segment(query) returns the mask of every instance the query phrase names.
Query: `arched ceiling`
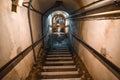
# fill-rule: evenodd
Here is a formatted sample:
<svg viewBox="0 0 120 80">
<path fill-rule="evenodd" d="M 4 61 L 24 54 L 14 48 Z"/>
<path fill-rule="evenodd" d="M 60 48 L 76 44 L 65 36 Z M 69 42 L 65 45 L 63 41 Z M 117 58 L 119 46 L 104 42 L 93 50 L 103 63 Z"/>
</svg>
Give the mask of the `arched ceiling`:
<svg viewBox="0 0 120 80">
<path fill-rule="evenodd" d="M 63 3 L 62 7 L 64 8 L 70 12 L 72 12 L 80 8 L 81 7 L 96 1 L 105 1 L 103 0 L 38 0 L 39 2 L 40 7 L 40 11 L 44 13 L 46 11 L 53 6 L 56 2 L 57 1 L 62 1 Z M 106 1 L 107 1 L 108 0 L 106 0 Z"/>
<path fill-rule="evenodd" d="M 79 8 L 79 3 L 75 2 L 80 0 L 39 0 L 39 1 L 41 8 L 40 7 L 41 12 L 45 12 L 45 11 L 53 6 L 56 2 L 57 1 L 62 1 L 63 3 L 63 7 L 68 10 L 71 11 L 75 10 Z"/>
<path fill-rule="evenodd" d="M 115 1 L 119 1 L 120 3 L 120 0 L 37 0 L 39 4 L 39 8 L 40 12 L 44 14 L 45 13 L 46 14 L 47 13 L 48 14 L 52 12 L 50 11 L 60 10 L 64 10 L 69 13 L 73 13 L 72 14 L 76 13 L 76 9 L 78 13 L 81 13 L 77 10 L 80 9 L 82 6 L 82 11 L 84 12 L 86 10 L 90 11 L 89 12 L 88 14 L 95 13 L 103 12 L 106 11 L 110 11 L 111 9 L 111 11 L 116 9 L 120 7 L 116 6 L 118 4 L 115 4 L 115 5 L 103 8 L 100 8 L 98 11 L 98 9 L 91 11 L 88 10 L 91 10 L 95 8 L 98 8 L 103 5 L 105 4 L 109 4 L 110 2 L 110 5 L 112 1 L 114 4 Z M 86 6 L 86 5 L 88 6 L 83 8 L 83 6 Z M 35 0 L 32 1 L 34 2 Z M 51 12 L 48 12 L 49 11 Z"/>
</svg>

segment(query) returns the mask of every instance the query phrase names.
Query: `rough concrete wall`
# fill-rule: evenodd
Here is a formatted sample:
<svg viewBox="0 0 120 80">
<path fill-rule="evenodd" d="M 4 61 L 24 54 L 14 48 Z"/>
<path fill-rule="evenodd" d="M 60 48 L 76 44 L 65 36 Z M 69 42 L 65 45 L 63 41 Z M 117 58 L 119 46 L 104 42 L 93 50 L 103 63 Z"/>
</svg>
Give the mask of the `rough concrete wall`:
<svg viewBox="0 0 120 80">
<path fill-rule="evenodd" d="M 2 67 L 4 65 L 13 58 L 26 48 L 31 45 L 31 39 L 29 27 L 28 20 L 27 9 L 23 7 L 18 7 L 17 12 L 11 12 L 11 4 L 12 6 L 11 0 L 0 0 L 0 67 Z M 33 64 L 33 55 L 32 50 L 15 68 L 2 80 L 23 80 L 28 76 L 29 72 L 30 71 Z M 41 26 L 40 19 L 41 16 L 38 16 L 38 14 L 32 13 L 31 17 L 32 19 L 32 25 L 34 40 L 35 41 L 39 39 L 41 31 L 40 26 Z M 37 51 L 35 52 L 38 52 L 38 48 L 36 49 Z M 38 3 L 37 1 L 36 3 Z"/>
<path fill-rule="evenodd" d="M 120 48 L 120 29 L 119 24 L 120 26 L 120 20 L 94 20 L 92 21 L 85 21 L 81 22 L 82 24 L 80 29 L 81 29 L 79 33 L 80 33 L 80 37 L 84 38 L 82 39 L 84 40 L 91 46 L 99 52 L 105 57 L 112 62 L 117 66 L 120 67 L 120 57 L 119 55 L 120 51 L 119 46 Z M 79 44 L 78 52 L 81 58 L 85 64 L 93 78 L 96 80 L 118 80 L 103 64 L 99 61 L 87 50 L 82 46 Z"/>
</svg>

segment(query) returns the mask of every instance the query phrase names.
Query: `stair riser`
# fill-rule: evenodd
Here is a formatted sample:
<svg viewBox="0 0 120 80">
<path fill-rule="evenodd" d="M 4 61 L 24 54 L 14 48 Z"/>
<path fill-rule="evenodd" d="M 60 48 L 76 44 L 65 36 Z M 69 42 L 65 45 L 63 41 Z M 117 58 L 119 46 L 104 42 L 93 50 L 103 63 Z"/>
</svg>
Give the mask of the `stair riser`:
<svg viewBox="0 0 120 80">
<path fill-rule="evenodd" d="M 62 60 L 58 59 L 58 60 L 57 59 L 53 60 L 55 59 L 51 60 L 53 59 L 49 60 L 46 59 L 46 61 L 67 61 L 72 61 L 72 59 L 60 59 Z"/>
<path fill-rule="evenodd" d="M 52 76 L 46 75 L 42 76 L 40 75 L 37 77 L 44 79 L 58 79 L 71 78 L 79 78 L 81 76 L 79 75 L 56 75 Z"/>
<path fill-rule="evenodd" d="M 45 61 L 45 64 L 65 64 L 70 63 L 74 63 L 74 61 Z"/>
<path fill-rule="evenodd" d="M 68 51 L 51 51 L 48 53 L 71 53 Z"/>
<path fill-rule="evenodd" d="M 60 55 L 54 54 L 49 54 L 45 56 L 50 57 L 61 57 L 59 56 L 64 57 L 70 57 L 73 56 L 69 54 L 67 55 L 61 54 L 63 55 L 59 54 Z"/>
<path fill-rule="evenodd" d="M 65 71 L 77 71 L 77 69 L 75 68 L 67 68 L 59 69 L 61 68 L 58 68 L 54 69 L 44 69 L 41 71 L 46 72 L 55 72 L 58 71 L 56 72 L 60 71 L 58 72 Z"/>
<path fill-rule="evenodd" d="M 65 64 L 44 64 L 44 66 L 67 66 L 76 65 L 73 63 L 69 63 Z"/>
<path fill-rule="evenodd" d="M 81 78 L 64 78 L 62 79 L 40 79 L 43 80 L 84 80 Z M 88 80 L 90 80 L 89 78 Z"/>
<path fill-rule="evenodd" d="M 56 58 L 45 58 L 48 60 L 57 60 L 62 59 L 60 60 L 65 59 L 72 59 L 72 57 L 56 57 L 58 58 L 54 57 Z"/>
</svg>

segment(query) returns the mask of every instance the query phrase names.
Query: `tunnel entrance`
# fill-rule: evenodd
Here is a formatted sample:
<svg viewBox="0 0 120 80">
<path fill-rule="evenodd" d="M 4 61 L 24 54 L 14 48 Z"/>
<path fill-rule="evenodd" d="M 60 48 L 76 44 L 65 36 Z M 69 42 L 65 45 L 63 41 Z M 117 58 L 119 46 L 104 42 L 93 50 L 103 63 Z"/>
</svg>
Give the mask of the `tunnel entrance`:
<svg viewBox="0 0 120 80">
<path fill-rule="evenodd" d="M 47 23 L 46 27 L 47 25 L 49 29 L 49 41 L 50 39 L 49 44 L 49 49 L 51 46 L 52 49 L 56 49 L 64 46 L 65 47 L 69 46 L 68 45 L 68 40 L 67 36 L 69 31 L 70 21 L 65 18 L 69 17 L 69 14 L 67 12 L 60 10 L 59 11 L 55 11 L 50 14 L 49 15 L 47 19 L 46 20 L 46 25 Z"/>
<path fill-rule="evenodd" d="M 67 34 L 68 32 L 68 28 L 70 27 L 68 27 L 70 22 L 68 22 L 70 21 L 66 19 L 69 15 L 67 12 L 63 11 L 55 11 L 53 12 L 48 16 L 47 21 L 46 21 L 49 27 L 49 30 L 50 34 Z"/>
</svg>

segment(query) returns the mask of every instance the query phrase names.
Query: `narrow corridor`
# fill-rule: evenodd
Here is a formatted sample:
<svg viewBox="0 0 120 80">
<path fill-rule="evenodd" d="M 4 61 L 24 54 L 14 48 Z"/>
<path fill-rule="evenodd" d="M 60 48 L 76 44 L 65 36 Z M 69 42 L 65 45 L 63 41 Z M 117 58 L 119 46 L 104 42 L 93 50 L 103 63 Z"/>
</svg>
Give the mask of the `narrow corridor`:
<svg viewBox="0 0 120 80">
<path fill-rule="evenodd" d="M 120 44 L 120 0 L 0 0 L 0 58 L 0 80 L 120 80 L 120 48 L 119 50 Z"/>
</svg>

